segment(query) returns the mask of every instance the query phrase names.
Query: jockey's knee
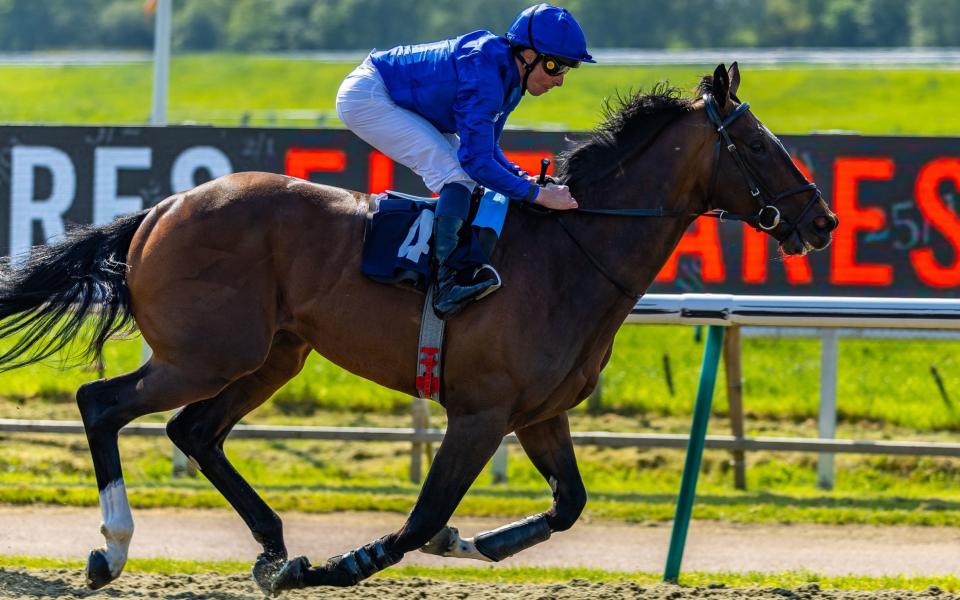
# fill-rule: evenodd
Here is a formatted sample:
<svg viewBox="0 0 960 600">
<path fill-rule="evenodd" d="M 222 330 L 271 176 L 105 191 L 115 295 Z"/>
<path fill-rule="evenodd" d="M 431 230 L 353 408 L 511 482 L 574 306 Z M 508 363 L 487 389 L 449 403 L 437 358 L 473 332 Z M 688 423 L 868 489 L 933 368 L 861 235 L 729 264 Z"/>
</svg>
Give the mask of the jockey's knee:
<svg viewBox="0 0 960 600">
<path fill-rule="evenodd" d="M 445 184 L 440 192 L 436 210 L 438 216 L 453 216 L 465 221 L 469 215 L 470 207 L 470 199 L 472 194 L 473 182 L 459 181 Z"/>
</svg>

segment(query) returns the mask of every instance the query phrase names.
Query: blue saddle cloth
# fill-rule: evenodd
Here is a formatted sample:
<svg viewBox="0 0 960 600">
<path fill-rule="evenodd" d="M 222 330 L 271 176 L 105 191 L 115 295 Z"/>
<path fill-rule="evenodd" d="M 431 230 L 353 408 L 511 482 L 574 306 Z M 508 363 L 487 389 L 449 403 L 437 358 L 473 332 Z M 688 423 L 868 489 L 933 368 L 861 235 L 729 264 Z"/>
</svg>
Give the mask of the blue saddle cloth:
<svg viewBox="0 0 960 600">
<path fill-rule="evenodd" d="M 431 246 L 436 199 L 414 196 L 388 190 L 378 198 L 377 209 L 368 215 L 361 259 L 361 271 L 370 278 L 383 283 L 396 284 L 408 284 L 425 291 L 431 279 Z M 482 197 L 471 227 L 462 227 L 460 244 L 449 259 L 451 266 L 459 271 L 475 268 L 490 261 L 483 252 L 475 231 L 479 227 L 488 227 L 500 234 L 506 216 L 508 201 L 504 196 L 488 191 Z"/>
</svg>

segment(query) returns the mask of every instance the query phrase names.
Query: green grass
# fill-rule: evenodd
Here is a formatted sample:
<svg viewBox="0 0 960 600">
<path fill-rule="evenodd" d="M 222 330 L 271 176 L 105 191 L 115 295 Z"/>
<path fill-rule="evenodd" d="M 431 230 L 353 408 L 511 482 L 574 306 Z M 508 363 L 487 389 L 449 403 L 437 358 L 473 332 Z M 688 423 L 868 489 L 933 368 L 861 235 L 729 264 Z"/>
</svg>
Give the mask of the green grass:
<svg viewBox="0 0 960 600">
<path fill-rule="evenodd" d="M 806 571 L 787 571 L 778 573 L 761 573 L 691 572 L 682 574 L 681 583 L 684 587 L 722 587 L 740 588 L 749 587 L 794 588 L 816 584 L 822 589 L 868 591 L 889 590 L 924 591 L 934 586 L 945 591 L 960 590 L 960 578 L 952 576 L 922 577 L 893 576 L 881 577 L 857 576 L 826 576 Z M 382 579 L 420 578 L 424 579 L 490 583 L 538 584 L 563 583 L 578 580 L 593 582 L 635 582 L 642 585 L 656 585 L 662 583 L 662 575 L 653 573 L 608 571 L 584 568 L 489 567 L 437 567 L 399 566 L 373 576 Z M 150 573 L 164 575 L 192 575 L 208 573 L 233 574 L 248 574 L 250 563 L 241 561 L 194 561 L 159 559 L 130 559 L 124 568 L 127 573 Z M 79 560 L 19 556 L 0 556 L 0 568 L 38 570 L 82 570 L 86 564 Z"/>
<path fill-rule="evenodd" d="M 932 458 L 837 456 L 837 489 L 832 492 L 818 492 L 815 487 L 816 455 L 757 452 L 749 454 L 748 492 L 734 491 L 729 453 L 709 450 L 705 455 L 694 518 L 745 523 L 905 524 L 954 527 L 960 521 L 960 469 L 953 460 Z M 354 510 L 408 512 L 417 498 L 418 487 L 408 481 L 409 445 L 397 443 L 233 440 L 225 446 L 230 459 L 276 510 L 311 512 Z M 683 459 L 683 451 L 581 447 L 576 451 L 589 495 L 586 518 L 662 523 L 672 519 Z M 0 437 L 0 503 L 97 506 L 97 495 L 85 439 L 81 436 L 12 434 Z M 169 443 L 165 439 L 124 437 L 119 444 L 133 507 L 227 508 L 225 500 L 203 479 L 173 479 Z M 493 485 L 488 475 L 482 475 L 458 508 L 458 516 L 520 517 L 546 510 L 551 500 L 549 489 L 519 448 L 510 446 L 508 466 L 509 486 Z M 630 417 L 575 415 L 572 421 L 574 428 L 616 430 L 643 426 Z M 371 425 L 401 426 L 407 417 L 369 417 L 332 413 L 315 414 L 313 421 L 327 425 L 356 425 L 361 419 Z M 657 431 L 681 431 L 686 420 L 664 418 L 646 429 Z M 846 428 L 840 433 L 852 437 L 876 437 L 876 430 Z M 775 430 L 785 435 L 803 435 L 804 424 Z M 890 431 L 897 438 L 910 439 L 909 430 Z"/>
<path fill-rule="evenodd" d="M 960 407 L 955 403 L 960 393 L 960 365 L 956 341 L 843 339 L 840 343 L 838 405 L 840 421 L 925 431 L 938 438 L 960 430 Z M 690 415 L 704 346 L 695 341 L 692 328 L 671 326 L 625 326 L 617 335 L 613 356 L 603 375 L 601 411 L 649 420 Z M 746 337 L 743 341 L 744 406 L 749 420 L 766 419 L 800 423 L 816 418 L 819 405 L 819 339 Z M 251 415 L 249 422 L 291 422 L 291 418 L 303 418 L 308 424 L 319 411 L 407 414 L 410 409 L 410 398 L 351 375 L 313 354 L 302 374 L 282 388 L 269 403 Z M 97 372 L 81 368 L 59 371 L 49 365 L 32 365 L 0 376 L 0 417 L 78 419 L 72 398 L 78 385 L 97 378 Z M 108 343 L 106 357 L 106 375 L 112 376 L 133 370 L 140 360 L 140 342 L 131 340 Z M 729 412 L 722 369 L 715 400 L 715 414 L 724 416 Z M 950 401 L 943 400 L 929 369 L 935 364 L 943 379 Z M 663 369 L 664 355 L 669 356 L 675 392 L 671 396 Z M 35 410 L 33 404 L 37 399 L 53 402 Z M 647 425 L 632 425 L 627 431 L 643 430 Z M 584 405 L 574 412 L 585 412 Z"/>
<path fill-rule="evenodd" d="M 740 96 L 750 101 L 769 128 L 780 133 L 805 133 L 816 130 L 849 130 L 872 134 L 960 135 L 960 122 L 949 117 L 950 91 L 960 88 L 960 70 L 919 69 L 866 69 L 793 66 L 773 69 L 744 66 Z M 308 110 L 325 114 L 324 125 L 338 125 L 333 107 L 337 85 L 354 65 L 244 55 L 214 54 L 175 56 L 171 67 L 169 114 L 171 122 L 238 124 L 244 112 Z M 151 65 L 143 64 L 112 66 L 0 67 L 0 77 L 6 84 L 0 100 L 0 122 L 95 124 L 141 124 L 147 121 L 151 95 Z M 511 118 L 511 126 L 576 130 L 591 128 L 597 123 L 603 98 L 628 89 L 648 88 L 655 82 L 666 79 L 688 91 L 715 65 L 642 67 L 588 66 L 571 74 L 562 88 L 541 97 L 524 101 Z M 315 126 L 317 121 L 300 121 L 298 126 Z M 260 116 L 251 123 L 264 125 L 267 117 Z M 292 125 L 282 119 L 274 124 Z"/>
</svg>

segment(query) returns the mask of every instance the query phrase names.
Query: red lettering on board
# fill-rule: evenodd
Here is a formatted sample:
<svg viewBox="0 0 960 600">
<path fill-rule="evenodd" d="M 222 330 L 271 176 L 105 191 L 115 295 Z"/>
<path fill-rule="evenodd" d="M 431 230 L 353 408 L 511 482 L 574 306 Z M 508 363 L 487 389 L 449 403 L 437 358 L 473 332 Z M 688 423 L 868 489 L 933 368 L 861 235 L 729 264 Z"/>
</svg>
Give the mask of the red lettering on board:
<svg viewBox="0 0 960 600">
<path fill-rule="evenodd" d="M 379 151 L 373 151 L 369 153 L 368 186 L 368 192 L 372 194 L 378 194 L 393 188 L 394 168 L 394 161 Z"/>
<path fill-rule="evenodd" d="M 767 263 L 768 259 L 768 239 L 767 235 L 757 231 L 747 225 L 743 225 L 743 232 L 742 279 L 744 283 L 759 284 L 766 282 L 768 275 Z"/>
<path fill-rule="evenodd" d="M 843 224 L 834 232 L 833 251 L 831 257 L 831 282 L 835 284 L 888 286 L 893 283 L 893 269 L 891 265 L 858 263 L 856 259 L 856 235 L 858 231 L 877 231 L 885 227 L 886 219 L 884 211 L 878 208 L 862 208 L 857 204 L 858 185 L 861 180 L 890 180 L 894 173 L 894 161 L 889 158 L 837 158 L 834 164 L 834 195 L 835 211 Z"/>
<path fill-rule="evenodd" d="M 327 149 L 289 148 L 285 156 L 285 174 L 303 179 L 309 179 L 310 172 L 343 172 L 346 168 L 347 160 L 346 153 L 341 150 Z"/>
<path fill-rule="evenodd" d="M 768 256 L 769 236 L 744 224 L 743 231 L 743 250 L 742 279 L 744 283 L 761 284 L 767 282 L 769 258 Z M 790 256 L 785 258 L 783 264 L 786 271 L 787 282 L 794 285 L 809 284 L 813 282 L 813 275 L 807 256 Z"/>
<path fill-rule="evenodd" d="M 919 174 L 915 183 L 915 197 L 918 208 L 925 218 L 931 225 L 943 234 L 953 248 L 954 259 L 951 265 L 941 265 L 930 248 L 915 249 L 909 252 L 909 257 L 920 280 L 933 287 L 944 288 L 960 285 L 960 219 L 942 200 L 938 193 L 940 185 L 945 181 L 951 180 L 960 192 L 960 158 L 941 158 L 924 165 Z"/>
<path fill-rule="evenodd" d="M 523 170 L 534 176 L 539 176 L 542 158 L 547 158 L 552 161 L 547 170 L 548 175 L 554 173 L 553 152 L 544 150 L 542 151 L 504 151 L 504 155 L 512 162 L 516 164 Z"/>
<path fill-rule="evenodd" d="M 808 182 L 814 180 L 812 169 L 801 159 L 797 156 L 791 155 L 791 157 L 794 163 Z"/>
<path fill-rule="evenodd" d="M 678 259 L 680 255 L 694 255 L 700 258 L 702 269 L 702 280 L 706 283 L 716 283 L 725 281 L 726 276 L 719 236 L 717 219 L 702 218 L 695 221 L 694 228 L 686 232 L 682 237 L 678 245 L 657 276 L 656 281 L 671 281 L 676 278 L 678 266 Z"/>
</svg>

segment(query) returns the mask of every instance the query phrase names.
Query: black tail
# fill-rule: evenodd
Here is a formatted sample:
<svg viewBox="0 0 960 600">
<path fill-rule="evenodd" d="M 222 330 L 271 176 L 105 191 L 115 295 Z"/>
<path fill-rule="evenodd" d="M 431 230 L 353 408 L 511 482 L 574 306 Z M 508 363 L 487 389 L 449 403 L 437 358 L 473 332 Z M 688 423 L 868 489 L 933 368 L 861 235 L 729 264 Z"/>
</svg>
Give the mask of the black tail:
<svg viewBox="0 0 960 600">
<path fill-rule="evenodd" d="M 100 360 L 106 339 L 117 334 L 134 332 L 135 328 L 130 310 L 130 296 L 126 281 L 126 257 L 132 238 L 148 211 L 144 211 L 119 218 L 105 226 L 79 226 L 71 229 L 61 242 L 33 248 L 28 257 L 21 259 L 5 259 L 0 271 L 0 338 L 19 336 L 15 344 L 0 355 L 0 372 L 40 361 L 68 347 L 71 351 L 63 360 L 70 362 Z M 78 347 L 75 343 L 82 332 L 88 316 L 94 321 L 90 339 Z"/>
</svg>

